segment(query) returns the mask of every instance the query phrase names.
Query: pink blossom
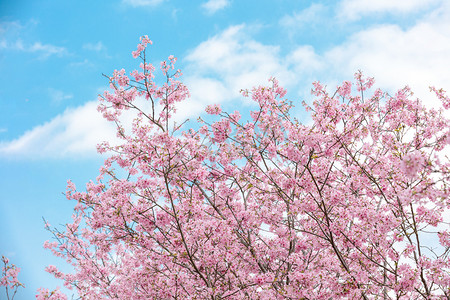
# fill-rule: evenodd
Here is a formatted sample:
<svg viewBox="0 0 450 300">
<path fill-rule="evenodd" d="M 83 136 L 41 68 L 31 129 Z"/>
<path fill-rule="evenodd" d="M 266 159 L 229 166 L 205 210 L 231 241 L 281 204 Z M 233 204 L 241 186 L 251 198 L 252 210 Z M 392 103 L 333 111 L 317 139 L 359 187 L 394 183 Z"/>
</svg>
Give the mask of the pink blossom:
<svg viewBox="0 0 450 300">
<path fill-rule="evenodd" d="M 347 97 L 351 94 L 351 90 L 352 84 L 350 81 L 344 81 L 344 82 L 341 87 L 338 88 L 338 93 L 343 97 Z"/>
<path fill-rule="evenodd" d="M 221 105 L 215 104 L 211 105 L 208 105 L 205 110 L 208 114 L 216 115 L 220 114 L 222 110 L 220 106 Z"/>
<path fill-rule="evenodd" d="M 419 171 L 423 169 L 425 162 L 425 160 L 420 152 L 416 151 L 412 152 L 411 152 L 404 156 L 400 164 L 400 168 L 408 177 L 413 178 Z"/>
</svg>

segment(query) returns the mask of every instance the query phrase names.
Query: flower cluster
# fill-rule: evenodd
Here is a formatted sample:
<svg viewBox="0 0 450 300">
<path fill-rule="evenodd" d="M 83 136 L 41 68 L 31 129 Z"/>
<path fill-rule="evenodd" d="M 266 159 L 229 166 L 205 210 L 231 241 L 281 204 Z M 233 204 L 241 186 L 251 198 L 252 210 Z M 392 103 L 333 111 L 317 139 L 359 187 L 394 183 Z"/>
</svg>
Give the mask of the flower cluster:
<svg viewBox="0 0 450 300">
<path fill-rule="evenodd" d="M 219 106 L 221 105 L 215 104 L 211 104 L 213 105 L 208 105 L 205 110 L 208 114 L 215 115 L 219 115 L 222 111 L 221 107 Z"/>
<path fill-rule="evenodd" d="M 445 109 L 450 109 L 450 97 L 446 95 L 446 91 L 441 88 L 442 89 L 438 89 L 435 87 L 430 87 L 430 91 L 433 91 L 436 95 L 441 101 Z"/>
<path fill-rule="evenodd" d="M 4 286 L 6 290 L 6 295 L 8 300 L 12 300 L 16 294 L 17 291 L 19 287 L 24 287 L 24 285 L 19 281 L 17 277 L 20 271 L 20 268 L 17 268 L 14 264 L 10 264 L 8 258 L 4 256 L 2 256 L 1 260 L 3 263 L 2 271 L 0 281 L 0 286 Z"/>
<path fill-rule="evenodd" d="M 148 44 L 152 45 L 152 42 L 148 37 L 147 35 L 140 37 L 141 43 L 138 44 L 137 49 L 137 50 L 132 52 L 133 57 L 135 58 L 139 57 L 142 52 L 144 51 Z"/>
<path fill-rule="evenodd" d="M 417 173 L 423 169 L 425 165 L 425 160 L 423 156 L 420 152 L 416 151 L 408 153 L 404 156 L 400 164 L 400 170 L 406 175 L 411 178 L 412 178 L 417 175 Z"/>
<path fill-rule="evenodd" d="M 68 299 L 66 295 L 62 293 L 59 289 L 54 289 L 56 290 L 51 291 L 48 289 L 44 288 L 40 288 L 38 289 L 38 293 L 36 296 L 36 300 L 66 300 Z"/>
</svg>

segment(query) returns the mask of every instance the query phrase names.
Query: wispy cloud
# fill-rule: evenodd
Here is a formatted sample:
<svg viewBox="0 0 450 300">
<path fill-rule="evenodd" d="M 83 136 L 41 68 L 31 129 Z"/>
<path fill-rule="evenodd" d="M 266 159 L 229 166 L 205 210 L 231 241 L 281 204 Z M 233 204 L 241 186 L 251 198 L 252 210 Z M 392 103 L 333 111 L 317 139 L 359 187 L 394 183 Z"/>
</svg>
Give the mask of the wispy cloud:
<svg viewBox="0 0 450 300">
<path fill-rule="evenodd" d="M 36 42 L 24 49 L 25 51 L 30 52 L 38 52 L 41 58 L 46 58 L 52 55 L 62 56 L 68 53 L 66 48 L 53 45 L 49 44 L 43 44 L 39 42 Z"/>
<path fill-rule="evenodd" d="M 85 59 L 81 61 L 71 62 L 69 65 L 69 67 L 74 68 L 80 68 L 87 67 L 89 68 L 94 66 L 94 64 L 90 61 L 87 59 Z"/>
<path fill-rule="evenodd" d="M 122 0 L 122 4 L 123 3 L 127 5 L 130 5 L 134 7 L 149 6 L 155 6 L 160 4 L 166 0 Z"/>
<path fill-rule="evenodd" d="M 95 43 L 87 43 L 82 46 L 82 48 L 86 50 L 99 52 L 101 51 L 105 51 L 106 49 L 106 48 L 100 40 L 99 42 Z"/>
<path fill-rule="evenodd" d="M 24 25 L 17 21 L 9 22 L 0 22 L 0 34 L 3 36 L 0 40 L 0 50 L 18 51 L 23 52 L 33 53 L 37 54 L 40 59 L 45 59 L 51 56 L 62 56 L 68 54 L 68 50 L 64 47 L 54 45 L 46 43 L 39 41 L 33 41 L 30 39 L 26 38 L 23 38 L 23 32 L 26 28 L 28 30 L 36 25 L 36 21 L 31 20 Z M 24 39 L 27 41 L 24 43 Z"/>
<path fill-rule="evenodd" d="M 337 6 L 338 16 L 341 20 L 352 21 L 357 20 L 369 14 L 380 13 L 409 13 L 432 6 L 432 5 L 441 3 L 444 0 L 409 0 L 405 1 L 379 0 L 375 1 L 371 0 L 344 0 Z"/>
<path fill-rule="evenodd" d="M 291 15 L 287 15 L 282 18 L 279 23 L 287 30 L 289 31 L 301 29 L 308 27 L 312 24 L 317 24 L 321 19 L 322 13 L 327 9 L 323 4 L 314 3 L 307 8 L 298 12 L 295 12 Z"/>
<path fill-rule="evenodd" d="M 49 44 L 44 44 L 40 42 L 36 42 L 29 44 L 25 44 L 21 39 L 17 39 L 17 40 L 13 42 L 9 42 L 3 39 L 0 43 L 0 49 L 25 52 L 34 53 L 38 54 L 40 59 L 45 59 L 52 55 L 61 56 L 66 55 L 68 52 L 66 48 L 53 45 Z"/>
<path fill-rule="evenodd" d="M 209 0 L 201 5 L 204 10 L 205 10 L 207 14 L 211 15 L 222 9 L 223 9 L 229 5 L 231 1 L 227 0 Z"/>
<path fill-rule="evenodd" d="M 17 21 L 2 21 L 4 22 L 0 22 L 0 34 L 3 35 L 7 33 L 8 32 L 14 32 L 18 31 L 24 27 Z"/>
<path fill-rule="evenodd" d="M 53 88 L 49 88 L 48 91 L 50 97 L 53 103 L 59 104 L 60 103 L 65 100 L 73 98 L 73 95 L 71 94 L 67 94 L 60 90 L 58 90 Z"/>
</svg>

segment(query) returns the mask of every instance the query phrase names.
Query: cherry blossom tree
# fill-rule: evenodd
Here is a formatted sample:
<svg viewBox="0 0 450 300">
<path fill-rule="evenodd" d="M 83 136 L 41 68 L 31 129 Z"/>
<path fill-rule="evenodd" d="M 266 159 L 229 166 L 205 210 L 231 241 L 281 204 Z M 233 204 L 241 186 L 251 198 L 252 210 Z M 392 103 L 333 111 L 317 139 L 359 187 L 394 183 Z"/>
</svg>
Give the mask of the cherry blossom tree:
<svg viewBox="0 0 450 300">
<path fill-rule="evenodd" d="M 46 269 L 84 299 L 328 299 L 351 298 L 403 299 L 450 297 L 449 163 L 448 154 L 450 139 L 449 121 L 445 118 L 443 109 L 427 109 L 406 86 L 393 95 L 372 88 L 374 80 L 356 72 L 354 84 L 348 81 L 329 93 L 319 82 L 313 84 L 312 93 L 315 99 L 310 105 L 303 104 L 311 119 L 302 122 L 295 117 L 294 104 L 285 98 L 286 92 L 273 77 L 268 85 L 242 91 L 242 96 L 254 102 L 256 109 L 243 119 L 240 112 L 224 112 L 218 104 L 205 108 L 208 114 L 195 129 L 175 124 L 173 118 L 178 102 L 188 101 L 189 91 L 180 80 L 181 72 L 174 67 L 176 60 L 172 55 L 160 65 L 164 80 L 162 84 L 157 84 L 155 67 L 147 59 L 149 39 L 143 36 L 133 56 L 141 60 L 140 68 L 127 75 L 123 69 L 109 77 L 110 89 L 101 95 L 99 109 L 106 119 L 116 123 L 120 145 L 100 144 L 98 150 L 109 155 L 95 182 L 89 182 L 81 192 L 69 181 L 66 196 L 76 202 L 72 222 L 64 227 L 51 229 L 56 239 L 43 245 L 74 266 L 74 272 L 68 274 L 51 265 Z M 432 88 L 446 109 L 450 108 L 450 100 L 443 90 Z M 132 122 L 125 124 L 122 117 L 134 113 Z"/>
<path fill-rule="evenodd" d="M 2 256 L 1 260 L 3 264 L 1 276 L 0 281 L 0 286 L 4 286 L 5 288 L 6 299 L 13 300 L 16 295 L 17 291 L 20 287 L 26 287 L 17 279 L 19 271 L 20 273 L 20 268 L 17 268 L 14 264 L 10 264 L 8 257 Z"/>
</svg>

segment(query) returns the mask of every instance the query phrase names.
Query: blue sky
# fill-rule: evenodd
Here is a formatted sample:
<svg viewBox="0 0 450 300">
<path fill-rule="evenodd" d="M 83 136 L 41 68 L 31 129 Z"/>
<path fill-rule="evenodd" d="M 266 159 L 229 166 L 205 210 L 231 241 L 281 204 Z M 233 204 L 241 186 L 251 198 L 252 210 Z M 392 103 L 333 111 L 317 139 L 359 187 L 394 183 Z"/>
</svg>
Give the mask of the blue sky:
<svg viewBox="0 0 450 300">
<path fill-rule="evenodd" d="M 352 79 L 355 72 L 360 69 L 367 75 L 376 77 L 376 86 L 392 92 L 408 83 L 419 98 L 430 106 L 437 106 L 437 101 L 427 89 L 431 84 L 450 91 L 450 2 L 445 0 L 376 0 L 304 1 L 270 0 L 247 1 L 227 0 L 194 1 L 154 0 L 67 1 L 47 0 L 35 1 L 13 0 L 0 2 L 0 254 L 6 255 L 22 269 L 19 278 L 27 287 L 15 299 L 32 299 L 38 286 L 53 288 L 60 284 L 44 272 L 45 265 L 61 263 L 42 247 L 42 242 L 52 237 L 43 228 L 43 216 L 53 225 L 69 222 L 73 204 L 63 197 L 67 180 L 72 179 L 81 190 L 85 182 L 96 177 L 103 158 L 94 152 L 97 142 L 114 138 L 114 130 L 96 111 L 96 97 L 108 86 L 103 75 L 122 68 L 131 71 L 138 66 L 131 55 L 141 35 L 148 35 L 155 43 L 150 49 L 151 60 L 156 64 L 172 54 L 178 58 L 178 67 L 184 71 L 183 79 L 191 92 L 191 99 L 181 107 L 178 118 L 196 118 L 208 103 L 221 103 L 230 110 L 249 108 L 238 95 L 240 89 L 266 83 L 269 76 L 276 76 L 288 90 L 288 97 L 300 106 L 302 100 L 308 102 L 313 99 L 309 92 L 313 81 L 320 80 L 333 89 L 344 80 Z"/>
</svg>

